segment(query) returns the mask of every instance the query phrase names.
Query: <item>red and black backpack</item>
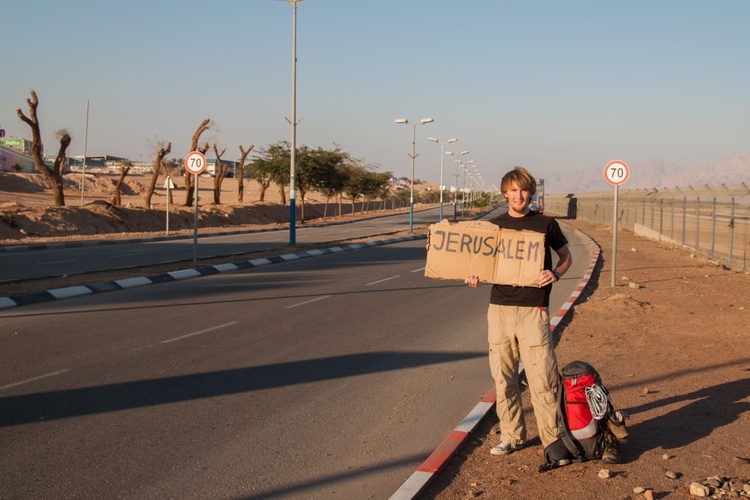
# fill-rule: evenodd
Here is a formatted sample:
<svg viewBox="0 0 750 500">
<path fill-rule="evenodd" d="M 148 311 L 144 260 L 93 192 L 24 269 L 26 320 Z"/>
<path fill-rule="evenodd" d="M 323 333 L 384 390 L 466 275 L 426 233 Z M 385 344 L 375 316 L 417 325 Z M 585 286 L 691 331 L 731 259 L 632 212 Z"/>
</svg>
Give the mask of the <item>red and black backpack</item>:
<svg viewBox="0 0 750 500">
<path fill-rule="evenodd" d="M 558 439 L 544 449 L 545 462 L 539 470 L 546 470 L 573 462 L 579 462 L 601 458 L 604 444 L 604 433 L 608 432 L 606 420 L 614 410 L 611 403 L 607 389 L 603 385 L 600 375 L 594 367 L 584 361 L 574 361 L 563 367 L 558 392 Z"/>
</svg>

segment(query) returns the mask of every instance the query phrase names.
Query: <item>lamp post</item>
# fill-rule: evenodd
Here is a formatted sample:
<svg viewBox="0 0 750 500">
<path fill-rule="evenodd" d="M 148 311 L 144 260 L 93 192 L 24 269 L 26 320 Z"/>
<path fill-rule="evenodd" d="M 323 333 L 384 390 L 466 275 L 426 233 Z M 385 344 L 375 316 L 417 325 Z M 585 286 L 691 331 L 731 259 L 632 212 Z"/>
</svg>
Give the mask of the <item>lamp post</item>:
<svg viewBox="0 0 750 500">
<path fill-rule="evenodd" d="M 81 186 L 81 206 L 85 205 L 84 204 L 85 178 L 87 151 L 88 120 L 89 122 L 89 101 L 87 98 L 86 107 L 85 123 L 84 146 L 84 151 L 82 167 Z"/>
<path fill-rule="evenodd" d="M 297 4 L 304 0 L 282 0 L 293 6 L 292 41 L 292 82 L 291 107 L 292 115 L 291 120 L 287 119 L 291 126 L 290 166 L 290 198 L 289 245 L 296 245 L 296 181 L 295 177 L 296 165 L 296 127 L 298 123 L 296 116 L 296 34 Z"/>
<path fill-rule="evenodd" d="M 476 200 L 479 182 L 481 175 L 477 166 L 475 165 L 471 165 L 471 170 L 468 172 L 470 181 L 469 186 L 469 205 L 473 208 Z"/>
<path fill-rule="evenodd" d="M 474 178 L 472 169 L 476 169 L 478 167 L 474 164 L 474 160 L 470 160 L 466 162 L 466 166 L 464 169 L 464 195 L 465 199 L 464 204 L 464 211 L 466 208 L 466 204 L 468 201 L 469 206 L 472 207 L 472 201 L 471 194 L 472 196 L 471 187 L 471 182 Z M 469 174 L 469 182 L 466 181 L 466 174 Z"/>
<path fill-rule="evenodd" d="M 454 156 L 456 165 L 455 182 L 454 198 L 453 202 L 454 208 L 454 215 L 453 220 L 456 221 L 457 219 L 457 203 L 458 183 L 458 179 L 459 175 L 458 170 L 458 166 L 460 163 L 459 157 L 470 152 L 466 150 L 459 153 L 445 152 L 445 154 Z"/>
<path fill-rule="evenodd" d="M 443 197 L 444 185 L 443 181 L 444 163 L 444 145 L 459 141 L 456 137 L 448 140 L 444 142 L 440 142 L 437 138 L 429 137 L 428 140 L 440 144 L 441 148 L 440 167 L 440 196 L 439 221 L 443 220 Z"/>
<path fill-rule="evenodd" d="M 415 141 L 416 127 L 419 125 L 423 125 L 435 121 L 431 118 L 425 118 L 417 122 L 412 124 L 413 128 L 412 148 L 412 152 L 410 156 L 412 160 L 411 175 L 410 198 L 409 230 L 411 234 L 413 231 L 413 222 L 414 200 L 414 185 L 415 163 L 415 159 L 417 155 L 415 152 Z M 401 124 L 409 124 L 408 119 L 396 119 L 394 123 Z"/>
</svg>

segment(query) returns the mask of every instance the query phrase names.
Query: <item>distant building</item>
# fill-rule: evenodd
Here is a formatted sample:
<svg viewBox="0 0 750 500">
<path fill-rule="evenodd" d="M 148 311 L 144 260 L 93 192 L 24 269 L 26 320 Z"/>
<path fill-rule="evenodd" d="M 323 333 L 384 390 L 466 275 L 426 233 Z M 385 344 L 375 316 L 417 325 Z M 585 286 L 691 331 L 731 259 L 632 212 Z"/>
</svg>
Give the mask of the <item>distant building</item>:
<svg viewBox="0 0 750 500">
<path fill-rule="evenodd" d="M 5 131 L 0 128 L 0 170 L 10 172 L 19 172 L 32 173 L 36 171 L 34 162 L 30 155 L 32 143 L 30 140 L 5 137 Z"/>
<path fill-rule="evenodd" d="M 4 137 L 4 131 L 3 134 L 0 138 L 0 145 L 17 151 L 22 154 L 31 155 L 32 141 L 22 138 L 18 138 Z"/>
<path fill-rule="evenodd" d="M 235 170 L 238 170 L 241 166 L 239 161 L 223 160 L 222 159 L 222 163 L 227 166 L 225 177 L 230 178 L 235 176 Z M 206 168 L 205 173 L 212 177 L 216 176 L 217 167 L 217 163 L 215 159 L 206 159 Z"/>
<path fill-rule="evenodd" d="M 33 159 L 28 155 L 24 155 L 13 149 L 0 145 L 0 170 L 8 172 L 17 172 L 32 173 L 36 171 Z"/>
<path fill-rule="evenodd" d="M 99 169 L 105 169 L 112 166 L 118 166 L 128 159 L 109 155 L 86 155 L 86 168 Z M 69 162 L 68 164 L 71 171 L 76 171 L 83 168 L 83 162 L 84 158 L 83 155 L 75 155 L 69 157 Z"/>
</svg>

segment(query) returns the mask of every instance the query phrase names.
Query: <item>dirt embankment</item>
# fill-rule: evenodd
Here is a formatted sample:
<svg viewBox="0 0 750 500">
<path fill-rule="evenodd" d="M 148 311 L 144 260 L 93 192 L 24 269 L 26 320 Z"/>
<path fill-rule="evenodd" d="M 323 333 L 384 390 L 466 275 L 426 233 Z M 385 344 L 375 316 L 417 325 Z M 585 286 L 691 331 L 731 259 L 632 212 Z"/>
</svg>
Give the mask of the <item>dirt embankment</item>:
<svg viewBox="0 0 750 500">
<path fill-rule="evenodd" d="M 121 190 L 121 206 L 110 205 L 116 176 L 87 173 L 82 191 L 80 174 L 68 174 L 65 178 L 66 207 L 52 207 L 52 192 L 45 178 L 37 174 L 0 173 L 0 244 L 28 244 L 69 239 L 78 239 L 132 237 L 143 234 L 164 234 L 167 230 L 167 193 L 162 179 L 158 182 L 149 208 L 144 207 L 144 198 L 150 178 L 143 176 L 128 176 Z M 266 190 L 264 202 L 260 202 L 260 192 L 258 182 L 245 180 L 244 202 L 238 202 L 237 181 L 231 178 L 223 180 L 220 204 L 213 204 L 213 182 L 202 178 L 199 188 L 198 228 L 213 228 L 217 230 L 234 230 L 248 226 L 276 226 L 288 223 L 289 207 L 283 204 L 278 188 L 273 185 Z M 304 214 L 298 198 L 297 218 L 309 223 L 335 220 L 341 210 L 341 219 L 375 215 L 387 209 L 405 210 L 394 206 L 393 200 L 385 206 L 379 201 L 336 204 L 318 193 L 306 195 Z M 175 233 L 192 231 L 195 215 L 194 207 L 185 206 L 185 189 L 174 189 L 169 207 L 169 231 Z"/>
</svg>

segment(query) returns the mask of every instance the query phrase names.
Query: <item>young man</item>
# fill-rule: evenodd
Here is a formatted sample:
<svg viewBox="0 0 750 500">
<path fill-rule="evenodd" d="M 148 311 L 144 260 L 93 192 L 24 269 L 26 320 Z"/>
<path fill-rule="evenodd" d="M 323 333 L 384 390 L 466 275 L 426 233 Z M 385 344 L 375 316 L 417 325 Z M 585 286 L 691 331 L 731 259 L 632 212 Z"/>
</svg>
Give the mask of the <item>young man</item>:
<svg viewBox="0 0 750 500">
<path fill-rule="evenodd" d="M 530 210 L 529 204 L 536 188 L 535 178 L 525 168 L 517 167 L 502 178 L 501 191 L 508 203 L 509 210 L 491 221 L 504 229 L 533 231 L 545 234 L 545 262 L 537 281 L 538 287 L 518 287 L 503 285 L 492 285 L 488 315 L 489 361 L 497 392 L 497 412 L 500 422 L 500 443 L 491 449 L 493 455 L 508 455 L 526 443 L 526 430 L 518 381 L 519 360 L 523 362 L 542 445 L 545 447 L 557 439 L 557 413 L 558 367 L 551 336 L 548 306 L 552 286 L 570 267 L 573 261 L 566 240 L 556 220 Z M 480 283 L 477 276 L 470 276 L 464 282 L 475 289 Z M 560 258 L 553 269 L 551 250 Z"/>
</svg>

